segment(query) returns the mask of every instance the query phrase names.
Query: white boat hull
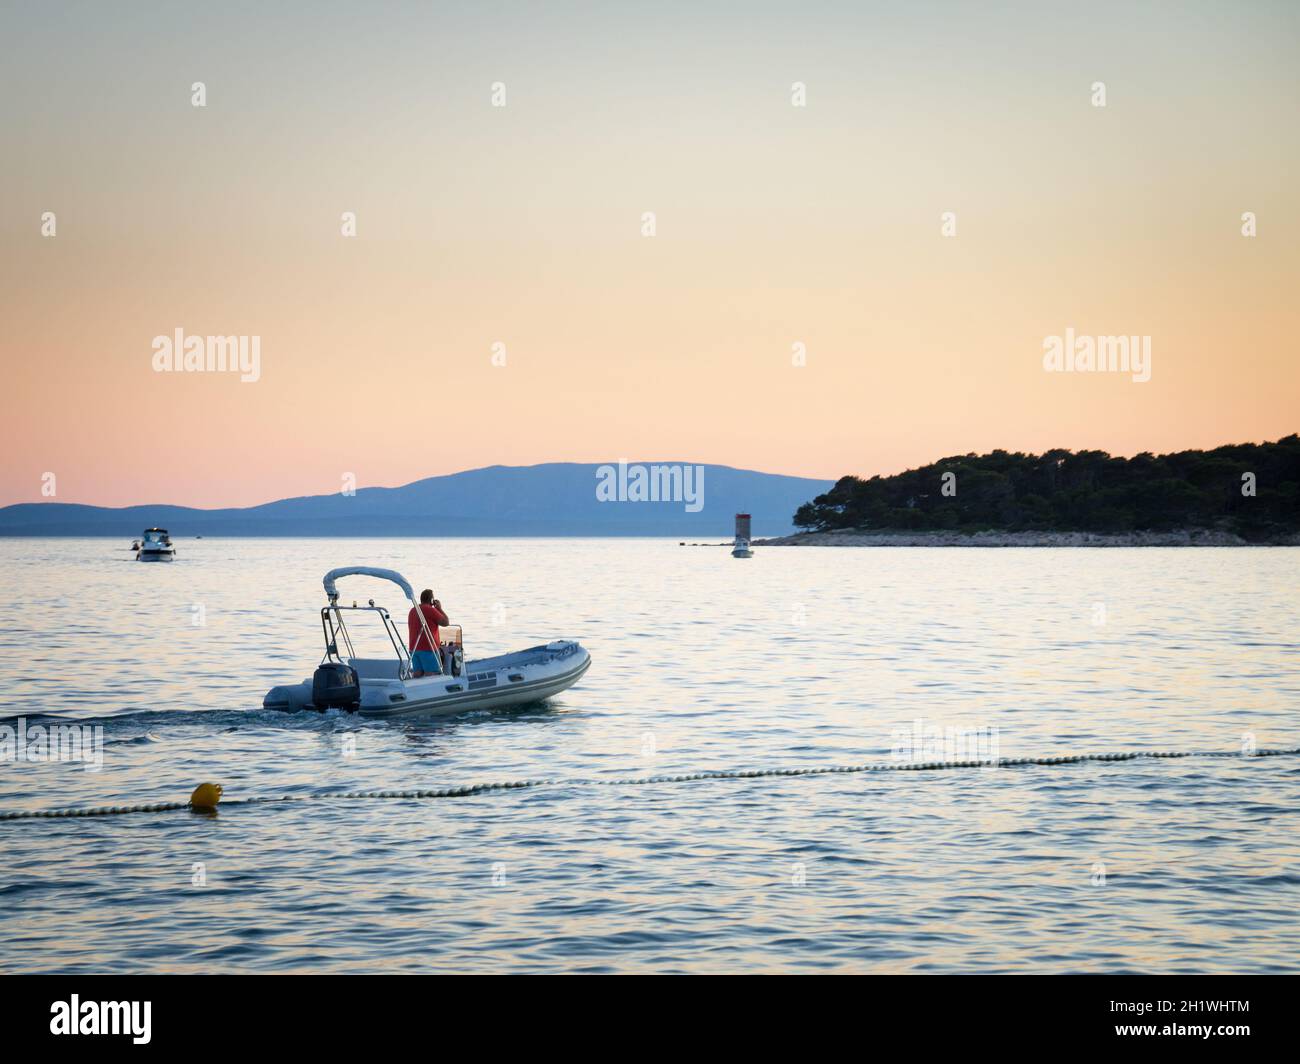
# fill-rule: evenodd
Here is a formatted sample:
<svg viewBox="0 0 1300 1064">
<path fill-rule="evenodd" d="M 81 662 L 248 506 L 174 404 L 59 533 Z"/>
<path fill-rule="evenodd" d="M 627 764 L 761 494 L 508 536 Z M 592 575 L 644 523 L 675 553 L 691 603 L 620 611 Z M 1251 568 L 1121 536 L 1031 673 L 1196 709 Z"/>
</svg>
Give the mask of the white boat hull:
<svg viewBox="0 0 1300 1064">
<path fill-rule="evenodd" d="M 149 551 L 141 550 L 137 555 L 137 560 L 143 562 L 171 562 L 174 558 L 174 551 Z"/>
<path fill-rule="evenodd" d="M 361 665 L 360 701 L 353 711 L 363 717 L 388 719 L 447 716 L 473 711 L 503 708 L 538 702 L 562 692 L 576 683 L 591 665 L 590 654 L 576 642 L 564 640 L 497 657 L 466 662 L 459 677 L 442 674 L 414 679 L 368 676 Z M 273 688 L 264 698 L 264 708 L 291 711 L 317 708 L 312 705 L 312 680 L 305 680 L 298 684 Z"/>
</svg>

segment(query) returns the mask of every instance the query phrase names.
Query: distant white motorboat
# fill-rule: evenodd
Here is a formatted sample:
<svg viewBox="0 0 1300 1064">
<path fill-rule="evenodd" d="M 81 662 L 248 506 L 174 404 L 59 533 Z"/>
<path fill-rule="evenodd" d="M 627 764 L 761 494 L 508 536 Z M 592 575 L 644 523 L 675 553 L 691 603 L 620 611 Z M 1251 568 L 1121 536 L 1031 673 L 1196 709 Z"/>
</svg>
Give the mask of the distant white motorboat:
<svg viewBox="0 0 1300 1064">
<path fill-rule="evenodd" d="M 345 576 L 362 575 L 388 580 L 398 585 L 415 609 L 427 636 L 429 632 L 410 584 L 396 571 L 369 567 L 347 567 L 329 571 L 323 581 L 328 603 L 320 612 L 326 652 L 312 677 L 295 684 L 273 687 L 264 697 L 263 708 L 288 711 L 340 709 L 379 719 L 449 715 L 474 710 L 499 708 L 541 701 L 573 686 L 591 665 L 590 655 L 578 642 L 563 639 L 501 656 L 464 661 L 462 629 L 458 625 L 440 626 L 444 673 L 415 678 L 405 639 L 386 609 L 370 600 L 366 606 L 340 606 L 335 582 Z M 355 653 L 346 618 L 356 621 L 361 614 L 370 614 L 380 621 L 394 653 L 391 657 L 361 657 Z"/>
<path fill-rule="evenodd" d="M 150 528 L 145 530 L 139 543 L 136 557 L 138 561 L 151 562 L 169 562 L 174 560 L 175 550 L 167 530 L 160 528 Z"/>
<path fill-rule="evenodd" d="M 733 547 L 732 556 L 736 558 L 751 558 L 753 554 L 751 547 L 751 515 L 747 513 L 735 514 L 735 537 Z"/>
</svg>

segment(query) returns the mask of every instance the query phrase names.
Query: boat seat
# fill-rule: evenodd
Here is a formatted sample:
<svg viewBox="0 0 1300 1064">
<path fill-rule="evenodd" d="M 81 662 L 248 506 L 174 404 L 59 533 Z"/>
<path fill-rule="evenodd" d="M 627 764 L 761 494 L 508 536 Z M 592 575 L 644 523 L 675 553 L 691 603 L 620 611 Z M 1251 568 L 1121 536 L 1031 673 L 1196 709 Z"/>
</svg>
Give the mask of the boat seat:
<svg viewBox="0 0 1300 1064">
<path fill-rule="evenodd" d="M 376 659 L 358 658 L 352 658 L 347 661 L 357 672 L 360 679 L 379 679 L 394 680 L 400 678 L 399 673 L 401 662 L 395 658 L 380 658 Z"/>
</svg>

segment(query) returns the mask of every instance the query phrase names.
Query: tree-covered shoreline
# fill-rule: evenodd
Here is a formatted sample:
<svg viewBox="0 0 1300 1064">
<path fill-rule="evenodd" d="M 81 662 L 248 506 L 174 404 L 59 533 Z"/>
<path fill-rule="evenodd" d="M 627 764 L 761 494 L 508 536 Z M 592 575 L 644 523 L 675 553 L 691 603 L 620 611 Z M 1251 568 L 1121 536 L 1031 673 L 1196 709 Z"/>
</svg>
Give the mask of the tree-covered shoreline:
<svg viewBox="0 0 1300 1064">
<path fill-rule="evenodd" d="M 804 530 L 941 531 L 1042 531 L 1107 533 L 1202 528 L 1226 531 L 1253 543 L 1300 532 L 1300 435 L 1293 434 L 1273 443 L 1228 445 L 1207 451 L 1191 450 L 1156 456 L 1146 452 L 1126 459 L 1098 451 L 1053 450 L 1037 455 L 994 450 L 991 454 L 954 456 L 889 477 L 842 477 L 831 490 L 799 508 L 792 520 Z"/>
</svg>

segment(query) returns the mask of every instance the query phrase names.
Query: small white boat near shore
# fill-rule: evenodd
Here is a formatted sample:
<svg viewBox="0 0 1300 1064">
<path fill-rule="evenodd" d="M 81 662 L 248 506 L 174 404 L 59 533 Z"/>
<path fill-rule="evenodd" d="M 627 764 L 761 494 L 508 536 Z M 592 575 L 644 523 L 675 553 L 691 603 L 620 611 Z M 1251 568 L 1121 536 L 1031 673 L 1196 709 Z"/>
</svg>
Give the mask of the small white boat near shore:
<svg viewBox="0 0 1300 1064">
<path fill-rule="evenodd" d="M 174 560 L 175 550 L 167 530 L 160 528 L 149 528 L 144 531 L 138 545 L 136 560 L 144 562 L 169 562 Z"/>
<path fill-rule="evenodd" d="M 336 581 L 344 576 L 365 575 L 397 583 L 413 607 L 419 608 L 410 584 L 394 570 L 366 567 L 346 567 L 327 572 L 323 581 L 328 603 L 320 612 L 326 652 L 312 677 L 295 684 L 273 687 L 264 697 L 263 708 L 287 711 L 339 709 L 374 718 L 399 718 L 447 715 L 473 710 L 501 708 L 541 701 L 573 686 L 590 667 L 590 654 L 577 642 L 565 639 L 494 657 L 464 661 L 461 626 L 440 626 L 444 673 L 415 678 L 405 639 L 386 609 L 370 600 L 366 606 L 340 606 Z M 356 654 L 348 622 L 356 623 L 367 613 L 382 626 L 393 651 L 392 656 L 364 657 Z"/>
</svg>

